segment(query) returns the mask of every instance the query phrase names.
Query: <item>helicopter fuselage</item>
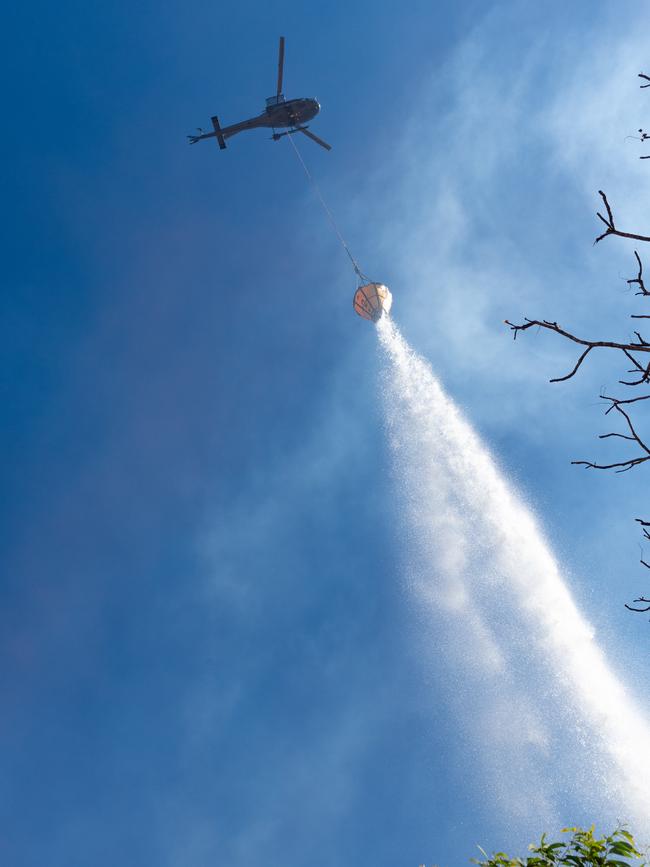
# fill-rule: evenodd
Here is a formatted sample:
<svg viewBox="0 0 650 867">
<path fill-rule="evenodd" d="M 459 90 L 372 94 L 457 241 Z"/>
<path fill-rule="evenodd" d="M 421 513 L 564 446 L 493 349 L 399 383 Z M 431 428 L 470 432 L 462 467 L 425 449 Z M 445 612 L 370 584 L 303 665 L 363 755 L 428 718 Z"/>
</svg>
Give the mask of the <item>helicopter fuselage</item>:
<svg viewBox="0 0 650 867">
<path fill-rule="evenodd" d="M 314 118 L 320 112 L 320 106 L 316 99 L 310 98 L 300 98 L 285 101 L 278 97 L 267 98 L 267 105 L 264 114 L 259 116 L 258 121 L 260 126 L 264 126 L 274 128 L 293 127 L 304 124 Z"/>
</svg>

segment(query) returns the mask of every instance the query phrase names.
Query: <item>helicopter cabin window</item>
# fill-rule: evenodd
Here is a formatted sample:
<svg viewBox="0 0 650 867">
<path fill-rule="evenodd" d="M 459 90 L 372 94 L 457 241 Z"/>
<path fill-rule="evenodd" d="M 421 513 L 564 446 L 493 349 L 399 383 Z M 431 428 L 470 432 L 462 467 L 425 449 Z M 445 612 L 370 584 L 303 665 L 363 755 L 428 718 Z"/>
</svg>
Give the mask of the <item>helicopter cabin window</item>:
<svg viewBox="0 0 650 867">
<path fill-rule="evenodd" d="M 273 96 L 266 99 L 266 104 L 267 108 L 275 106 L 281 104 L 285 102 L 284 96 L 281 94 L 276 95 L 278 96 Z"/>
</svg>

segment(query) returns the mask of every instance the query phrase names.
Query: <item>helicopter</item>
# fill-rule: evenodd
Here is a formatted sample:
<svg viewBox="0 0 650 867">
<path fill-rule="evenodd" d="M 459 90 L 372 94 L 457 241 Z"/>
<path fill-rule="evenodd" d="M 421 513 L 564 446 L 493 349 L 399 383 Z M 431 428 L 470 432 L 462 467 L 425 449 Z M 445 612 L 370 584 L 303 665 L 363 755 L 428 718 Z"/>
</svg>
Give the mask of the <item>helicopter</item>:
<svg viewBox="0 0 650 867">
<path fill-rule="evenodd" d="M 226 149 L 226 139 L 245 130 L 257 128 L 269 128 L 273 130 L 272 139 L 276 141 L 283 137 L 300 132 L 327 150 L 331 150 L 331 146 L 309 130 L 307 122 L 312 120 L 320 110 L 320 105 L 315 98 L 301 98 L 286 100 L 282 92 L 285 45 L 285 38 L 281 36 L 279 42 L 278 74 L 276 94 L 266 99 L 266 108 L 260 115 L 222 128 L 216 115 L 211 118 L 214 131 L 205 133 L 200 127 L 197 134 L 188 136 L 190 145 L 209 138 L 216 138 L 220 149 Z M 289 128 L 284 132 L 276 132 L 277 128 Z"/>
</svg>

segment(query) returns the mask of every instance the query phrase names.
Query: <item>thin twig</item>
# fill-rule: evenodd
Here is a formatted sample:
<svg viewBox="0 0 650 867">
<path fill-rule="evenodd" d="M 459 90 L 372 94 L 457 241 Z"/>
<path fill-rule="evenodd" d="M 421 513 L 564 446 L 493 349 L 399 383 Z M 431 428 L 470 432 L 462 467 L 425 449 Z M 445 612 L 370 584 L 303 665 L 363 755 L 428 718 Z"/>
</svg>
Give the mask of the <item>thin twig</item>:
<svg viewBox="0 0 650 867">
<path fill-rule="evenodd" d="M 650 293 L 646 288 L 644 284 L 643 273 L 643 266 L 641 260 L 637 251 L 635 249 L 634 254 L 638 264 L 638 273 L 636 278 L 628 279 L 626 282 L 631 286 L 635 284 L 639 286 L 639 292 L 635 293 L 637 295 L 650 295 Z"/>
<path fill-rule="evenodd" d="M 650 236 L 641 235 L 636 233 L 625 232 L 616 228 L 613 214 L 605 193 L 601 190 L 598 191 L 602 199 L 607 212 L 607 219 L 599 211 L 596 216 L 607 226 L 606 231 L 595 239 L 594 244 L 598 243 L 606 237 L 610 235 L 614 235 L 631 239 L 650 242 Z"/>
<path fill-rule="evenodd" d="M 643 613 L 649 611 L 650 611 L 650 604 L 644 608 L 637 608 L 625 603 L 626 608 L 631 611 Z M 640 597 L 634 600 L 635 603 L 641 602 L 642 603 L 650 603 L 650 600 L 644 597 Z"/>
<path fill-rule="evenodd" d="M 611 405 L 605 414 L 615 410 L 622 415 L 626 422 L 629 431 L 628 435 L 615 432 L 599 436 L 600 439 L 613 437 L 635 442 L 646 454 L 634 458 L 605 465 L 587 461 L 571 461 L 572 464 L 594 469 L 613 469 L 617 472 L 624 472 L 629 470 L 635 466 L 650 460 L 650 448 L 641 438 L 637 432 L 628 413 L 621 406 L 622 401 L 616 398 L 610 397 L 603 395 L 603 399 L 610 401 Z"/>
<path fill-rule="evenodd" d="M 592 341 L 580 338 L 560 327 L 557 323 L 546 320 L 536 320 L 525 319 L 524 324 L 515 324 L 508 320 L 504 320 L 513 332 L 513 339 L 515 339 L 520 331 L 524 331 L 534 326 L 552 331 L 586 348 L 578 359 L 573 369 L 566 375 L 553 378 L 550 382 L 563 382 L 574 376 L 591 350 L 597 348 L 609 348 L 622 351 L 634 365 L 635 369 L 645 373 L 645 368 L 629 352 L 650 352 L 650 345 L 645 342 L 624 344 L 611 341 Z"/>
</svg>

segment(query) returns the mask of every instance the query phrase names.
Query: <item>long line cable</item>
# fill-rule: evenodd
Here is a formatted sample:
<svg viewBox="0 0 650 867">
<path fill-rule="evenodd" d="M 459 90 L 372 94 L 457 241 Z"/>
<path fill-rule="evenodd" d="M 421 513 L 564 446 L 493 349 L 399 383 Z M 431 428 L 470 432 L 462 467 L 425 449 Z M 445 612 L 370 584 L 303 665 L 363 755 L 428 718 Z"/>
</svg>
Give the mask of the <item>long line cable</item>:
<svg viewBox="0 0 650 867">
<path fill-rule="evenodd" d="M 308 168 L 298 148 L 294 141 L 293 135 L 289 134 L 287 136 L 301 165 L 319 200 L 331 225 L 346 253 L 358 278 L 363 281 L 368 279 L 361 271 L 357 262 L 351 252 L 326 202 L 325 201 L 318 185 Z"/>
</svg>

